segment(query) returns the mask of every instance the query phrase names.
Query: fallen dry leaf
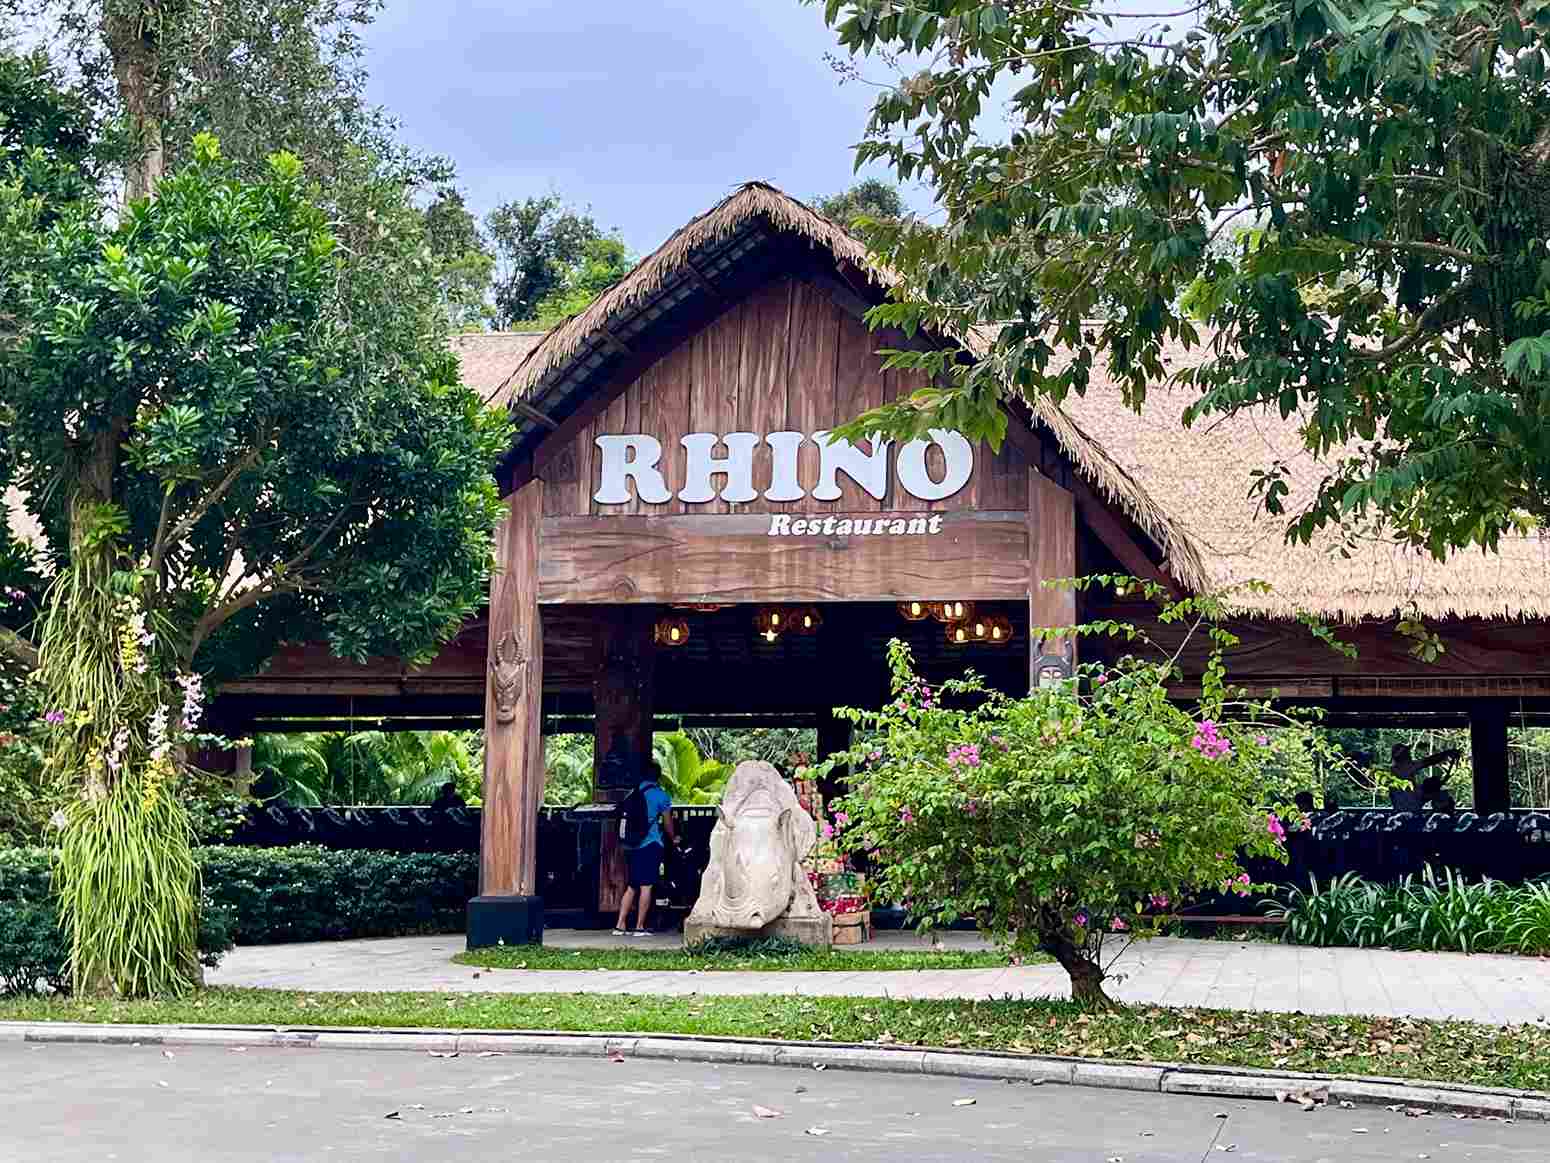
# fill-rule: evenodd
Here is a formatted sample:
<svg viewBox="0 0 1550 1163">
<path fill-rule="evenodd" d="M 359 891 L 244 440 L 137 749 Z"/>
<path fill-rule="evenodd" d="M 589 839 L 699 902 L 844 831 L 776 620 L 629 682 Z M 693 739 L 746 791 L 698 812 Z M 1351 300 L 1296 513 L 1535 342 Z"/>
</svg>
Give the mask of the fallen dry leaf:
<svg viewBox="0 0 1550 1163">
<path fill-rule="evenodd" d="M 752 1108 L 754 1115 L 760 1119 L 772 1119 L 780 1117 L 782 1112 L 761 1105 L 755 1104 Z"/>
<path fill-rule="evenodd" d="M 964 1107 L 976 1105 L 977 1099 L 970 1097 L 955 1099 L 952 1105 L 956 1107 Z"/>
<path fill-rule="evenodd" d="M 805 1134 L 812 1136 L 824 1136 L 830 1133 L 827 1128 L 816 1126 L 806 1128 Z"/>
<path fill-rule="evenodd" d="M 456 1058 L 460 1055 L 458 1051 L 441 1051 L 433 1050 L 428 1052 L 430 1057 L 448 1059 Z"/>
</svg>

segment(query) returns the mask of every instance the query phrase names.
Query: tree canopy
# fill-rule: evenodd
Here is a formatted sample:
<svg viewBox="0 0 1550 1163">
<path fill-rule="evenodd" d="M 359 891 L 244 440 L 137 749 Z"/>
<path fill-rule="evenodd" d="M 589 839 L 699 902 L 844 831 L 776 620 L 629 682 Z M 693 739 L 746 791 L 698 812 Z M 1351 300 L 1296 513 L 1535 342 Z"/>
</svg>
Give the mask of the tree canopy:
<svg viewBox="0 0 1550 1163">
<path fill-rule="evenodd" d="M 853 430 L 909 435 L 940 425 L 999 440 L 1007 392 L 1062 398 L 1106 372 L 1135 407 L 1164 379 L 1164 346 L 1198 349 L 1175 379 L 1196 396 L 1189 419 L 1265 405 L 1298 422 L 1307 447 L 1330 467 L 1316 494 L 1289 511 L 1286 465 L 1266 464 L 1252 483 L 1271 513 L 1291 512 L 1290 535 L 1306 538 L 1327 524 L 1375 526 L 1440 556 L 1470 543 L 1492 548 L 1502 535 L 1550 517 L 1550 450 L 1543 417 L 1550 402 L 1549 108 L 1545 67 L 1550 5 L 1444 0 L 1208 0 L 1140 19 L 1103 0 L 1050 4 L 950 0 L 826 0 L 825 13 L 843 45 L 859 58 L 909 63 L 876 100 L 857 162 L 887 161 L 902 180 L 929 180 L 947 221 L 938 229 L 903 220 L 872 236 L 873 247 L 904 278 L 901 301 L 877 310 L 875 321 L 960 335 L 986 324 L 997 329 L 993 351 L 974 367 L 953 367 L 945 356 L 897 356 L 938 376 L 938 386 L 917 400 L 871 413 Z M 990 126 L 989 109 L 1004 100 L 1010 130 Z"/>
<path fill-rule="evenodd" d="M 590 214 L 568 206 L 556 193 L 503 202 L 485 217 L 485 232 L 496 259 L 492 291 L 495 326 L 503 330 L 528 325 L 544 328 L 580 310 L 629 271 L 634 261 L 620 237 L 601 228 Z"/>
<path fill-rule="evenodd" d="M 840 193 L 821 197 L 815 200 L 815 207 L 819 212 L 849 228 L 854 228 L 859 218 L 878 219 L 896 219 L 904 216 L 905 208 L 898 187 L 879 178 L 867 178 Z"/>
</svg>

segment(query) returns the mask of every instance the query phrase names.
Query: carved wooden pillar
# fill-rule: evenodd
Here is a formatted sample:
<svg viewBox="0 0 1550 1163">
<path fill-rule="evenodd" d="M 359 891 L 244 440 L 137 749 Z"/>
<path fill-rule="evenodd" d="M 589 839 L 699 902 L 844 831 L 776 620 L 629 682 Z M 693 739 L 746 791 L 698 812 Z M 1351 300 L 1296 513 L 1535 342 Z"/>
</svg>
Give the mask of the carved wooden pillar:
<svg viewBox="0 0 1550 1163">
<path fill-rule="evenodd" d="M 1031 628 L 1075 625 L 1077 621 L 1075 591 L 1067 588 L 1051 589 L 1041 584 L 1046 580 L 1076 577 L 1076 533 L 1074 500 L 1072 494 L 1034 469 L 1030 469 L 1028 516 L 1030 568 L 1029 612 Z M 1031 688 L 1040 686 L 1041 657 L 1064 657 L 1073 669 L 1077 660 L 1075 638 L 1047 639 L 1041 643 L 1031 632 L 1029 647 Z"/>
<path fill-rule="evenodd" d="M 485 760 L 482 809 L 479 896 L 469 903 L 468 947 L 542 941 L 543 905 L 537 894 L 537 820 L 543 792 L 544 774 L 541 728 L 542 682 L 542 628 L 537 598 L 538 561 L 543 482 L 534 479 L 509 498 L 509 514 L 497 531 L 497 569 L 491 581 L 485 720 Z"/>
<path fill-rule="evenodd" d="M 597 662 L 594 681 L 595 732 L 594 737 L 594 802 L 620 802 L 637 783 L 643 764 L 652 754 L 655 652 L 651 634 L 655 607 L 630 606 L 601 610 L 597 622 Z M 627 883 L 627 864 L 615 829 L 605 828 L 601 846 L 598 909 L 603 914 L 616 910 Z"/>
</svg>

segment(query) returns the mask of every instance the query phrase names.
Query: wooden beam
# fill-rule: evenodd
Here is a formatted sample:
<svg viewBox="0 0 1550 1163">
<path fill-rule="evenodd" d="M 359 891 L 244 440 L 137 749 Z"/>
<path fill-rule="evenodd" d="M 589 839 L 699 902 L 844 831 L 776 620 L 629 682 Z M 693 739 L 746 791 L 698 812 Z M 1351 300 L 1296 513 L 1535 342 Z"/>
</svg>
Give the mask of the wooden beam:
<svg viewBox="0 0 1550 1163">
<path fill-rule="evenodd" d="M 619 355 L 628 358 L 633 354 L 632 349 L 625 343 L 606 325 L 602 325 L 597 330 L 607 345 Z"/>
<path fill-rule="evenodd" d="M 497 571 L 491 580 L 490 641 L 485 712 L 485 760 L 480 859 L 480 897 L 537 896 L 537 822 L 544 781 L 542 738 L 542 622 L 537 605 L 537 579 L 544 482 L 534 481 L 509 498 L 509 514 L 497 531 Z"/>
<path fill-rule="evenodd" d="M 1126 570 L 1136 577 L 1162 586 L 1174 601 L 1183 596 L 1183 589 L 1150 558 L 1121 521 L 1085 481 L 1073 475 L 1070 490 L 1083 520 Z"/>
<path fill-rule="evenodd" d="M 559 425 L 551 416 L 520 400 L 512 403 L 512 409 L 541 425 L 551 430 L 557 429 Z"/>
<path fill-rule="evenodd" d="M 641 516 L 546 518 L 539 598 L 545 604 L 803 601 L 855 601 L 1024 599 L 1027 595 L 1028 525 L 1023 511 L 930 513 L 912 512 L 647 517 Z M 829 520 L 898 524 L 899 534 L 822 534 L 821 525 Z M 821 527 L 786 536 L 769 535 L 775 520 L 811 522 Z M 911 519 L 928 529 L 931 520 L 940 520 L 940 533 L 907 534 Z"/>
<path fill-rule="evenodd" d="M 709 279 L 694 262 L 691 257 L 685 256 L 684 263 L 697 287 L 710 298 L 714 301 L 721 301 L 725 299 L 724 295 Z"/>
<path fill-rule="evenodd" d="M 1068 588 L 1050 588 L 1043 584 L 1046 580 L 1075 578 L 1076 574 L 1076 537 L 1074 501 L 1071 493 L 1046 478 L 1034 468 L 1029 468 L 1029 504 L 1026 516 L 1029 559 L 1027 580 L 1030 624 L 1030 686 L 1036 687 L 1041 679 L 1035 664 L 1039 654 L 1064 654 L 1075 665 L 1077 645 L 1074 638 L 1051 638 L 1042 642 L 1035 640 L 1034 632 L 1037 628 L 1075 626 L 1077 619 L 1075 590 Z"/>
<path fill-rule="evenodd" d="M 1507 703 L 1481 700 L 1470 705 L 1470 738 L 1475 812 L 1483 814 L 1509 811 L 1511 805 L 1508 735 L 1509 715 Z"/>
</svg>

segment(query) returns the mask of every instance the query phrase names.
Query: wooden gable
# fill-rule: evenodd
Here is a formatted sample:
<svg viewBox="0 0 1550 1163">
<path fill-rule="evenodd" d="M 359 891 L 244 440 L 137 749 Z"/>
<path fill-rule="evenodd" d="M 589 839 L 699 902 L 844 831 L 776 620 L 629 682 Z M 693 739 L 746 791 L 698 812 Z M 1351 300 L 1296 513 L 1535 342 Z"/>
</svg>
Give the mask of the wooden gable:
<svg viewBox="0 0 1550 1163">
<path fill-rule="evenodd" d="M 539 592 L 542 603 L 871 600 L 1026 597 L 1028 590 L 1029 464 L 1013 441 L 997 452 L 977 446 L 966 484 L 940 500 L 923 500 L 900 485 L 896 448 L 889 447 L 887 482 L 879 499 L 842 471 L 835 475 L 838 499 L 817 500 L 821 452 L 811 436 L 916 389 L 918 374 L 884 368 L 878 352 L 901 341 L 872 331 L 817 281 L 786 275 L 775 277 L 680 341 L 626 384 L 612 386 L 612 398 L 582 429 L 561 437 L 565 447 L 542 457 L 543 525 L 539 558 Z M 752 485 L 757 495 L 746 503 L 683 500 L 687 458 L 680 441 L 688 433 L 756 433 Z M 602 458 L 598 437 L 638 435 L 653 437 L 662 447 L 658 466 L 669 497 L 653 504 L 632 488 L 625 503 L 601 504 Z M 778 431 L 807 436 L 797 451 L 797 480 L 804 497 L 794 501 L 768 500 L 776 454 L 763 438 Z M 926 448 L 926 471 L 932 482 L 944 480 L 948 463 L 940 445 Z M 776 536 L 777 516 L 790 514 Z"/>
<path fill-rule="evenodd" d="M 1010 442 L 997 454 L 978 446 L 971 478 L 961 490 L 940 501 L 922 501 L 903 490 L 890 470 L 886 495 L 879 501 L 843 473 L 837 479 L 843 497 L 834 502 L 766 500 L 762 494 L 771 482 L 772 450 L 762 442 L 754 451 L 754 486 L 761 496 L 743 505 L 719 500 L 694 505 L 678 499 L 685 482 L 681 438 L 688 433 L 771 432 L 794 431 L 808 435 L 854 419 L 860 413 L 915 390 L 920 376 L 899 369 L 885 370 L 876 351 L 901 344 L 901 338 L 874 333 L 815 284 L 790 276 L 773 280 L 693 334 L 634 379 L 551 463 L 545 472 L 545 516 L 555 517 L 759 513 L 1026 511 L 1028 466 Z M 663 449 L 661 469 L 673 499 L 654 505 L 635 497 L 627 504 L 601 505 L 594 499 L 601 483 L 597 436 L 638 433 L 656 437 Z M 818 447 L 809 440 L 799 449 L 799 484 L 809 494 L 818 482 Z M 939 481 L 945 469 L 941 450 L 933 444 L 927 451 L 928 472 Z"/>
</svg>

